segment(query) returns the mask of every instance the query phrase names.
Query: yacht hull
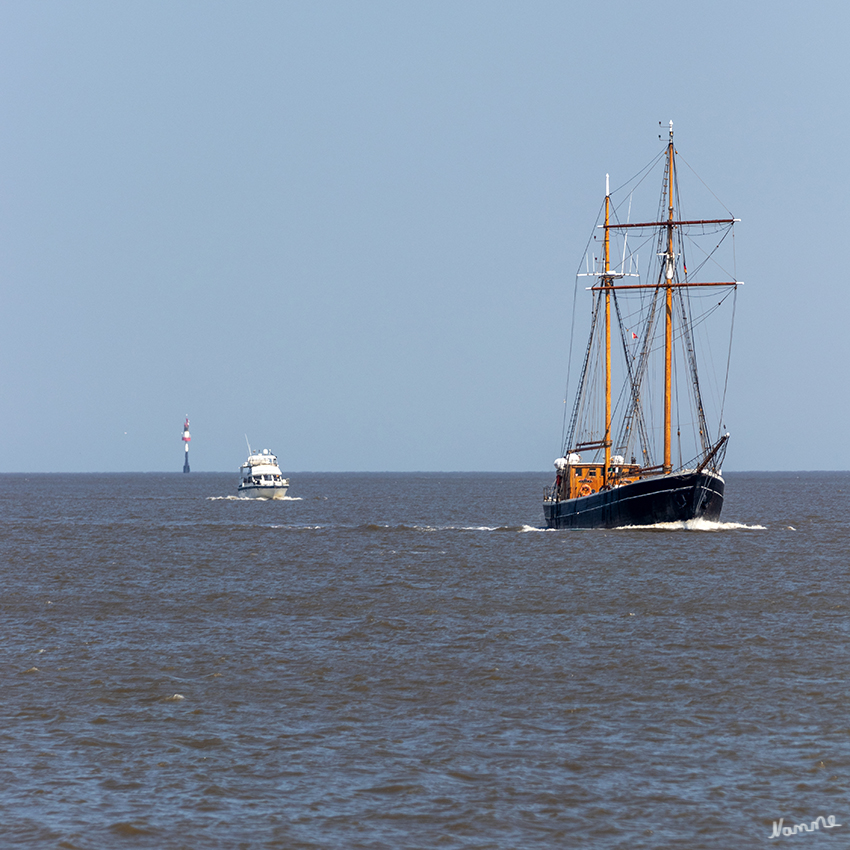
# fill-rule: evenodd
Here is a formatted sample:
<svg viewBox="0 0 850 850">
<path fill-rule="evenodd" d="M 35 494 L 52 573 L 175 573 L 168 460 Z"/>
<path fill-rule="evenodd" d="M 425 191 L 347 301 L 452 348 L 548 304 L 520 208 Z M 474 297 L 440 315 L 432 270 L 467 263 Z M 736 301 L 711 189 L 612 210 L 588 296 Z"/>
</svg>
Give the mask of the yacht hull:
<svg viewBox="0 0 850 850">
<path fill-rule="evenodd" d="M 283 499 L 288 489 L 288 483 L 284 486 L 275 485 L 269 486 L 257 485 L 239 486 L 238 491 L 239 496 L 244 498 L 267 499 Z"/>
<path fill-rule="evenodd" d="M 544 500 L 544 515 L 548 528 L 618 528 L 628 526 L 640 526 L 697 519 L 718 520 L 721 513 L 725 486 L 722 478 L 714 473 L 687 471 L 678 473 L 648 478 L 588 496 L 565 500 Z"/>
</svg>

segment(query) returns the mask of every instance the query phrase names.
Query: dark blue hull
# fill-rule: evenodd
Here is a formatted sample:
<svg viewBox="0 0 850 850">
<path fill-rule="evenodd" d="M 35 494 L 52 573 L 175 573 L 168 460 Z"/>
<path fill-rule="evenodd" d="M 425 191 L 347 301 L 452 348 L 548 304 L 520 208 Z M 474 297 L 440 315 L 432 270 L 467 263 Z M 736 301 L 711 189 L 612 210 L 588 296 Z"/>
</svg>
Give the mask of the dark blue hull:
<svg viewBox="0 0 850 850">
<path fill-rule="evenodd" d="M 650 525 L 660 523 L 685 521 L 700 518 L 711 520 L 718 520 L 723 506 L 724 482 L 720 476 L 706 472 L 681 472 L 642 480 L 580 498 L 557 501 L 544 500 L 544 514 L 547 526 L 551 528 L 615 528 L 634 525 Z"/>
</svg>

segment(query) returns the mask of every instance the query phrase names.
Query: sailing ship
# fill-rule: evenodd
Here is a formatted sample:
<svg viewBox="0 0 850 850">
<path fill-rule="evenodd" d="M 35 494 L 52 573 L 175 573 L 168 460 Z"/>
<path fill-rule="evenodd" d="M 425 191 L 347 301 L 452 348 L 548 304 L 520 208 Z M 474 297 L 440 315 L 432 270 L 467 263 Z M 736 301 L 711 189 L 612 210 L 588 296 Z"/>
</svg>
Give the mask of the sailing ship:
<svg viewBox="0 0 850 850">
<path fill-rule="evenodd" d="M 672 120 L 666 145 L 653 162 L 613 199 L 606 174 L 606 193 L 600 213 L 599 238 L 591 241 L 580 277 L 593 277 L 591 327 L 569 420 L 565 406 L 563 452 L 555 462 L 556 480 L 544 495 L 544 518 L 550 528 L 612 528 L 720 518 L 725 486 L 721 471 L 729 437 L 722 424 L 738 281 L 724 266 L 725 252 L 731 245 L 734 264 L 734 216 L 699 219 L 682 215 L 679 191 L 679 155 L 674 145 Z M 713 386 L 712 414 L 717 413 L 716 431 L 710 430 L 708 394 L 701 389 L 697 353 L 700 341 L 706 343 L 712 360 L 722 340 L 715 334 L 718 313 L 730 322 L 724 384 Z M 619 218 L 627 209 L 629 219 L 635 186 L 641 184 L 654 165 L 662 172 L 661 197 L 654 218 L 633 222 Z M 646 276 L 640 273 L 639 248 L 651 254 Z M 696 267 L 688 274 L 688 254 L 695 255 Z M 593 242 L 602 249 L 593 256 Z"/>
</svg>

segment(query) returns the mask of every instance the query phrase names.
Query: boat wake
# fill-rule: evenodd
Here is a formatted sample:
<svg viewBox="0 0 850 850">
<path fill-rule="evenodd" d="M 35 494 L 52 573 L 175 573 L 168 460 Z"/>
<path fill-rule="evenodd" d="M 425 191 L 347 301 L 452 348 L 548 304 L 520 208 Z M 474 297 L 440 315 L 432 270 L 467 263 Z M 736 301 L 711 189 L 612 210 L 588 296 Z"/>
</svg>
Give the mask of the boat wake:
<svg viewBox="0 0 850 850">
<path fill-rule="evenodd" d="M 371 532 L 420 532 L 424 533 L 445 532 L 499 532 L 522 533 L 548 530 L 549 529 L 527 525 L 505 526 L 459 526 L 451 525 L 437 526 L 415 525 L 394 525 L 369 523 L 352 528 L 353 530 Z"/>
<path fill-rule="evenodd" d="M 327 526 L 319 525 L 289 525 L 270 524 L 266 525 L 257 525 L 252 527 L 265 528 L 276 530 L 299 531 L 310 531 L 323 530 L 327 528 Z"/>
<path fill-rule="evenodd" d="M 210 496 L 205 498 L 210 501 L 234 501 L 255 502 L 259 503 L 273 501 L 303 501 L 302 497 L 295 497 L 289 496 L 277 497 L 273 499 L 264 499 L 241 496 L 228 495 L 226 496 Z"/>
<path fill-rule="evenodd" d="M 756 524 L 752 525 L 734 522 L 723 522 L 707 520 L 699 518 L 695 519 L 675 522 L 664 522 L 651 525 L 635 525 L 623 526 L 613 530 L 624 531 L 675 531 L 698 532 L 715 532 L 744 530 L 745 531 L 755 531 L 766 530 L 765 526 Z"/>
</svg>

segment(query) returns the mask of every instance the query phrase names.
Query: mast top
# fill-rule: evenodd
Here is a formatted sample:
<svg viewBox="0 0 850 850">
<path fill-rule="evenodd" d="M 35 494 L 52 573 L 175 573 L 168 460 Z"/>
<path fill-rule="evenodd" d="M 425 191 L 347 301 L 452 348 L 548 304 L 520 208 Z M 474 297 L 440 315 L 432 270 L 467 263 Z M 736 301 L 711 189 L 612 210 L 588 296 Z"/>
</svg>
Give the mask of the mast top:
<svg viewBox="0 0 850 850">
<path fill-rule="evenodd" d="M 673 122 L 671 119 L 669 122 L 669 142 L 672 143 L 673 139 Z M 663 126 L 661 121 L 659 123 L 659 127 Z M 659 134 L 659 139 L 663 138 Z"/>
</svg>

